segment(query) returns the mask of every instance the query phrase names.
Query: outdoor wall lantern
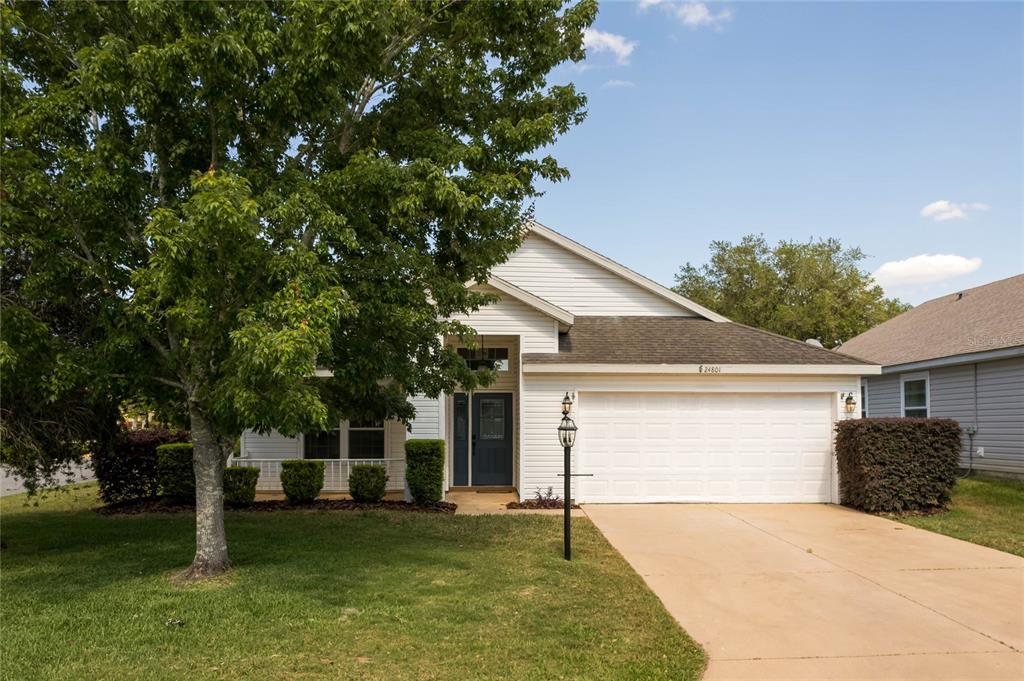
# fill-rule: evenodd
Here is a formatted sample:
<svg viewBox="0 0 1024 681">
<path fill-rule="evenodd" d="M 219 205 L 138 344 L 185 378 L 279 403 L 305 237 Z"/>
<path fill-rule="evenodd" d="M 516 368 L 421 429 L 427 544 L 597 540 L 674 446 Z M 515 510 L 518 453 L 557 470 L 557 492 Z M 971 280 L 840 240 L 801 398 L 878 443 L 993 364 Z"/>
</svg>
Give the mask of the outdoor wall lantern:
<svg viewBox="0 0 1024 681">
<path fill-rule="evenodd" d="M 573 403 L 567 392 L 562 402 L 562 413 L 563 417 L 558 428 L 559 440 L 564 448 L 570 449 L 574 444 L 577 427 L 572 419 L 569 415 Z"/>
<path fill-rule="evenodd" d="M 561 404 L 562 410 L 562 419 L 558 429 L 559 441 L 564 449 L 564 490 L 563 503 L 564 509 L 563 540 L 564 560 L 571 560 L 571 473 L 570 469 L 571 449 L 574 443 L 577 429 L 573 419 L 569 416 L 573 403 L 567 391 Z"/>
<path fill-rule="evenodd" d="M 845 399 L 844 400 L 845 408 L 846 413 L 854 413 L 856 410 L 856 400 L 853 392 L 848 392 L 850 393 L 841 394 L 841 398 Z"/>
</svg>

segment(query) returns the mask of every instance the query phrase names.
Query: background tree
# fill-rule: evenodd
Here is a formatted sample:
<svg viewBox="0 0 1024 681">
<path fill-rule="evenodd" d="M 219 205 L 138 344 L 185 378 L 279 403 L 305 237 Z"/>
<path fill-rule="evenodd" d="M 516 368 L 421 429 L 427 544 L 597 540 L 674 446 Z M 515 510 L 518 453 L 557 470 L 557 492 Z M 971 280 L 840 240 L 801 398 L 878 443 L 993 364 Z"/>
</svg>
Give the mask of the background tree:
<svg viewBox="0 0 1024 681">
<path fill-rule="evenodd" d="M 548 76 L 559 63 L 583 59 L 582 32 L 595 18 L 596 4 L 548 0 L 523 3 L 472 2 L 14 3 L 3 5 L 3 263 L 26 262 L 20 297 L 4 315 L 24 315 L 59 340 L 63 331 L 35 311 L 48 301 L 61 300 L 82 314 L 80 334 L 91 340 L 72 355 L 59 343 L 55 351 L 81 370 L 68 385 L 99 385 L 112 380 L 157 405 L 186 414 L 194 441 L 197 490 L 196 555 L 186 577 L 214 575 L 230 565 L 223 521 L 223 468 L 235 439 L 244 428 L 294 433 L 329 426 L 340 417 L 411 418 L 407 396 L 475 385 L 476 378 L 441 340 L 470 330 L 444 318 L 475 309 L 487 299 L 466 289 L 517 248 L 538 180 L 560 181 L 567 171 L 539 151 L 583 117 L 585 98 L 570 85 L 549 85 Z M 23 355 L 20 338 L 4 335 L 13 356 Z M 317 366 L 333 371 L 332 379 L 315 379 Z"/>
<path fill-rule="evenodd" d="M 737 245 L 727 241 L 712 241 L 710 262 L 698 268 L 688 263 L 677 273 L 675 291 L 735 321 L 801 340 L 817 338 L 827 347 L 833 347 L 908 309 L 909 305 L 885 296 L 883 290 L 858 265 L 867 256 L 858 248 L 844 248 L 839 239 L 811 240 L 807 242 L 782 241 L 774 247 L 768 245 L 762 235 L 746 235 Z"/>
</svg>

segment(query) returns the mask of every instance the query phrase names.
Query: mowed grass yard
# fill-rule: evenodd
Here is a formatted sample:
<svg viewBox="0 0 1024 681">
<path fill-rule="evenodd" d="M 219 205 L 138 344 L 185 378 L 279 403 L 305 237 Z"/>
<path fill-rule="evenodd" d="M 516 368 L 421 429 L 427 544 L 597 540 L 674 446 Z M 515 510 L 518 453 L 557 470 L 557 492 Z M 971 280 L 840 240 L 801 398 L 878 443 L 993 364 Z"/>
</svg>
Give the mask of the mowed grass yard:
<svg viewBox="0 0 1024 681">
<path fill-rule="evenodd" d="M 1020 481 L 980 477 L 960 479 L 954 488 L 950 510 L 933 515 L 901 517 L 895 518 L 901 522 L 1024 557 L 1024 482 Z"/>
<path fill-rule="evenodd" d="M 192 558 L 193 515 L 100 516 L 90 509 L 97 505 L 94 486 L 86 485 L 26 507 L 23 495 L 0 500 L 2 535 L 8 546 L 0 555 L 0 675 L 5 679 L 477 679 L 481 678 L 698 679 L 706 662 L 703 652 L 678 626 L 634 572 L 586 519 L 574 519 L 574 561 L 561 560 L 561 518 L 549 516 L 447 516 L 393 512 L 342 512 L 228 513 L 227 528 L 235 568 L 228 576 L 197 586 L 177 586 L 171 577 Z"/>
</svg>

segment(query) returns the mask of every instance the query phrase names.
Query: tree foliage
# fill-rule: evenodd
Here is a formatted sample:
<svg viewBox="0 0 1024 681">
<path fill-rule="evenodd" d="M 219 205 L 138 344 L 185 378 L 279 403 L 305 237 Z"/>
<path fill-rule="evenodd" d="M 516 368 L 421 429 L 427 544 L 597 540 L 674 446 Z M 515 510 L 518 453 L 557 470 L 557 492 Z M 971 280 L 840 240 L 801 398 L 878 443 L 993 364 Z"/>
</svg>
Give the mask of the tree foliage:
<svg viewBox="0 0 1024 681">
<path fill-rule="evenodd" d="M 867 257 L 858 247 L 847 248 L 836 238 L 804 242 L 782 241 L 773 247 L 760 235 L 746 235 L 737 245 L 727 241 L 712 241 L 710 262 L 699 267 L 686 263 L 676 276 L 678 293 L 735 321 L 801 340 L 816 338 L 827 347 L 833 347 L 910 308 L 897 299 L 886 298 L 883 291 L 858 264 Z"/>
<path fill-rule="evenodd" d="M 406 396 L 474 385 L 477 378 L 441 339 L 471 331 L 445 318 L 487 303 L 487 298 L 466 288 L 516 249 L 539 181 L 563 180 L 567 171 L 541 150 L 582 119 L 586 99 L 571 85 L 548 82 L 555 66 L 583 58 L 582 32 L 595 19 L 596 3 L 528 2 L 301 2 L 191 3 L 13 3 L 3 5 L 3 260 L 20 268 L 16 294 L 5 298 L 5 318 L 22 317 L 45 339 L 52 362 L 76 367 L 63 381 L 70 392 L 86 387 L 108 396 L 110 384 L 188 419 L 196 448 L 198 566 L 202 529 L 223 531 L 203 510 L 222 507 L 223 458 L 243 427 L 292 433 L 326 426 L 341 416 L 409 419 L 414 414 Z M 4 325 L 5 384 L 12 358 L 26 357 L 25 342 Z M 74 309 L 79 322 L 72 335 L 43 310 L 54 303 Z M 333 371 L 333 379 L 315 378 L 317 366 Z"/>
</svg>

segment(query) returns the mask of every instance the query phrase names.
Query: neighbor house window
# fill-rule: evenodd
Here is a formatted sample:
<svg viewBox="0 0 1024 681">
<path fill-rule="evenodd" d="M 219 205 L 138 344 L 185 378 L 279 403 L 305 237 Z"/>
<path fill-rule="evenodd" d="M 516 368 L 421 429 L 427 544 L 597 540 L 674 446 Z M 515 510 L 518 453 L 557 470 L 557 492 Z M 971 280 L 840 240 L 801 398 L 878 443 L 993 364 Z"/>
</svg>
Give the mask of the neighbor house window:
<svg viewBox="0 0 1024 681">
<path fill-rule="evenodd" d="M 475 349 L 463 348 L 458 348 L 457 352 L 467 363 L 470 368 L 474 370 L 482 368 L 493 369 L 499 371 L 508 371 L 509 365 L 509 350 L 505 347 L 493 347 L 489 348 L 479 348 Z"/>
<path fill-rule="evenodd" d="M 333 430 L 304 434 L 304 443 L 303 456 L 307 459 L 340 459 L 340 429 L 331 429 Z"/>
<path fill-rule="evenodd" d="M 385 433 L 383 421 L 351 421 L 348 426 L 348 459 L 383 459 L 385 455 Z"/>
<path fill-rule="evenodd" d="M 921 374 L 909 374 L 901 377 L 901 384 L 902 392 L 901 396 L 903 416 L 908 417 L 925 417 L 929 416 L 928 391 L 928 373 Z"/>
</svg>

